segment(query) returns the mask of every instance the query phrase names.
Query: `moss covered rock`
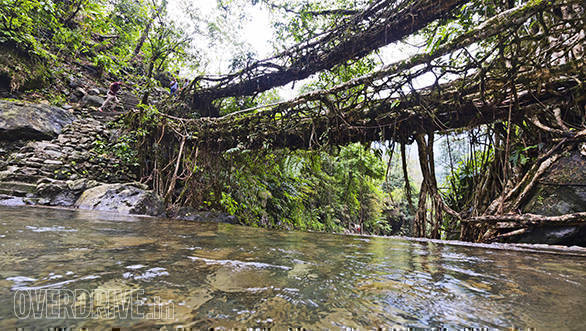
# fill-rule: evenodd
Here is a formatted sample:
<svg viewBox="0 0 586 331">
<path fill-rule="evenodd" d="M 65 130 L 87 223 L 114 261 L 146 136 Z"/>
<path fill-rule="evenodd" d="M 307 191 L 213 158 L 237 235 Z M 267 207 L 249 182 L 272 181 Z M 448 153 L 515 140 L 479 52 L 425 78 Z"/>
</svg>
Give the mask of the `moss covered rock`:
<svg viewBox="0 0 586 331">
<path fill-rule="evenodd" d="M 582 156 L 577 150 L 562 157 L 550 167 L 546 173 L 541 178 L 535 188 L 535 192 L 524 207 L 522 212 L 552 216 L 561 215 L 571 213 L 586 211 L 586 157 Z"/>
<path fill-rule="evenodd" d="M 20 91 L 38 89 L 48 86 L 51 82 L 53 77 L 46 63 L 46 59 L 42 59 L 37 56 L 31 55 L 19 49 L 12 45 L 4 43 L 0 45 L 0 89 L 15 91 Z"/>
</svg>

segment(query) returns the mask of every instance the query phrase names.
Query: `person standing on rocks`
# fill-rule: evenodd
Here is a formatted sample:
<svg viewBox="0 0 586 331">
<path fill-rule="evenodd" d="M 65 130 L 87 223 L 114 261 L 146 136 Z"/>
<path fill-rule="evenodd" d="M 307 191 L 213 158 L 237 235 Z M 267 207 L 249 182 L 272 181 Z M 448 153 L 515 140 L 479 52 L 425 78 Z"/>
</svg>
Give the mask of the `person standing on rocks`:
<svg viewBox="0 0 586 331">
<path fill-rule="evenodd" d="M 171 82 L 170 89 L 170 93 L 172 97 L 177 90 L 178 90 L 178 83 L 176 78 L 173 78 Z"/>
<path fill-rule="evenodd" d="M 111 84 L 109 90 L 107 94 L 106 99 L 102 105 L 98 110 L 101 112 L 107 107 L 111 105 L 111 104 L 115 106 L 119 101 L 117 97 L 117 94 L 121 88 L 122 82 L 120 81 L 116 81 Z"/>
</svg>

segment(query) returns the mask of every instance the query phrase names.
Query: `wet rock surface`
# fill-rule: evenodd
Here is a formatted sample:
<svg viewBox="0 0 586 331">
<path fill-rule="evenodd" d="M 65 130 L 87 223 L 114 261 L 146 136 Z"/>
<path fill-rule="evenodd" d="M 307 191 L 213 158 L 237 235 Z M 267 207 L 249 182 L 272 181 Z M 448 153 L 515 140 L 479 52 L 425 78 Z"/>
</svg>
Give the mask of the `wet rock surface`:
<svg viewBox="0 0 586 331">
<path fill-rule="evenodd" d="M 100 183 L 94 180 L 84 178 L 76 180 L 72 180 L 64 181 L 45 178 L 36 186 L 36 193 L 39 198 L 38 203 L 43 205 L 60 206 L 66 206 L 68 207 L 73 206 L 78 199 L 85 190 L 98 186 Z"/>
<path fill-rule="evenodd" d="M 181 207 L 177 211 L 170 213 L 170 217 L 187 221 L 202 221 L 220 223 L 239 224 L 238 219 L 234 216 L 223 213 L 216 212 L 212 211 L 200 211 L 194 208 L 188 207 Z"/>
<path fill-rule="evenodd" d="M 22 206 L 26 205 L 23 198 L 21 197 L 17 197 L 9 195 L 1 194 L 0 195 L 0 206 Z"/>
<path fill-rule="evenodd" d="M 147 188 L 135 182 L 130 184 L 105 184 L 94 187 L 84 191 L 75 204 L 75 208 L 105 211 L 111 211 L 123 214 L 132 214 L 158 216 L 164 214 L 164 209 L 162 201 L 151 191 L 146 189 Z"/>
<path fill-rule="evenodd" d="M 518 242 L 522 243 L 559 245 L 578 246 L 586 247 L 586 226 L 552 226 L 548 227 L 543 227 L 534 229 L 520 238 Z"/>
<path fill-rule="evenodd" d="M 63 128 L 74 121 L 75 117 L 68 111 L 58 107 L 44 104 L 33 104 L 22 102 L 16 102 L 0 100 L 0 140 L 8 141 L 27 140 L 40 140 L 53 138 L 60 134 Z"/>
</svg>

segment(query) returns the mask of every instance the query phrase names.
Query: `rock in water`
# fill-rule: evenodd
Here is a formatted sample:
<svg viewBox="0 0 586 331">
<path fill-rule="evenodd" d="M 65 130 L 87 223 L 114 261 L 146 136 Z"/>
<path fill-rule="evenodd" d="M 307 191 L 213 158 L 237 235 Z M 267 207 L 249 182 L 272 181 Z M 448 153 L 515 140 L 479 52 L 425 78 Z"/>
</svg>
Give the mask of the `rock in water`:
<svg viewBox="0 0 586 331">
<path fill-rule="evenodd" d="M 0 206 L 8 206 L 12 207 L 17 206 L 21 206 L 25 205 L 25 203 L 22 197 L 17 197 L 0 194 Z"/>
<path fill-rule="evenodd" d="M 0 100 L 0 140 L 8 141 L 25 140 L 46 140 L 51 139 L 57 136 L 67 124 L 73 122 L 74 116 L 66 110 L 55 106 L 39 104 L 32 104 L 21 102 L 13 102 Z"/>
<path fill-rule="evenodd" d="M 521 237 L 518 241 L 522 243 L 541 244 L 576 246 L 586 246 L 586 226 L 581 226 L 575 225 L 573 226 L 547 226 L 533 229 Z"/>
<path fill-rule="evenodd" d="M 83 192 L 100 184 L 96 181 L 84 178 L 76 180 L 62 181 L 49 178 L 43 178 L 36 187 L 36 193 L 41 199 L 39 204 L 45 204 L 53 206 L 73 206 Z"/>
<path fill-rule="evenodd" d="M 104 184 L 84 191 L 75 204 L 75 206 L 81 209 L 85 209 L 107 211 L 112 211 L 125 214 L 147 215 L 156 216 L 164 214 L 164 209 L 162 201 L 151 191 L 141 188 L 139 184 L 130 183 L 132 184 Z"/>
<path fill-rule="evenodd" d="M 174 218 L 189 221 L 195 221 L 210 222 L 221 223 L 238 224 L 238 219 L 234 216 L 227 214 L 218 212 L 208 211 L 200 211 L 194 208 L 190 207 L 182 207 L 169 215 Z"/>
</svg>

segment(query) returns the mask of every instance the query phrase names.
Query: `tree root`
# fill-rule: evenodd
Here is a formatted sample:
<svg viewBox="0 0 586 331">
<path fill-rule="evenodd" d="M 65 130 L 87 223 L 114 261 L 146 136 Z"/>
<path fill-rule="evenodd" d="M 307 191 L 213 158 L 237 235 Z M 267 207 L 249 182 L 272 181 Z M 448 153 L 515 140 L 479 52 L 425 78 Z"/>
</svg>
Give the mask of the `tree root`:
<svg viewBox="0 0 586 331">
<path fill-rule="evenodd" d="M 536 226 L 551 225 L 560 226 L 580 224 L 586 222 L 586 212 L 580 212 L 576 213 L 567 214 L 556 216 L 548 216 L 526 213 L 528 214 L 516 214 L 494 215 L 488 215 L 473 217 L 468 219 L 462 220 L 463 222 L 474 223 L 487 223 L 496 224 L 499 222 L 513 222 L 520 227 L 527 226 Z"/>
<path fill-rule="evenodd" d="M 497 240 L 511 237 L 525 233 L 533 228 L 548 226 L 561 226 L 582 225 L 586 224 L 586 212 L 575 213 L 556 216 L 548 216 L 526 213 L 528 214 L 483 215 L 462 220 L 463 223 L 468 226 L 473 226 L 489 225 L 487 229 L 480 239 L 484 242 L 492 242 Z"/>
</svg>

